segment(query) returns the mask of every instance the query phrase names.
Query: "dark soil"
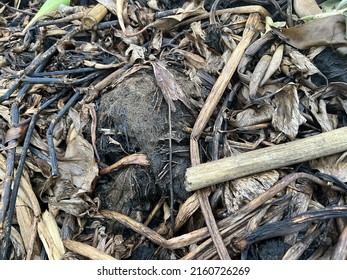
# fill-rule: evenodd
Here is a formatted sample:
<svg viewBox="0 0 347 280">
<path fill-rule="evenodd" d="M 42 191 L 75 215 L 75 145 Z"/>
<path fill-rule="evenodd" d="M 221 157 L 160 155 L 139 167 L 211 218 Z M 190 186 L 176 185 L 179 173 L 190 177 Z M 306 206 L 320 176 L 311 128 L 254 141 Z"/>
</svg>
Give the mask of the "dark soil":
<svg viewBox="0 0 347 280">
<path fill-rule="evenodd" d="M 98 129 L 104 131 L 98 138 L 98 149 L 102 163 L 111 164 L 130 153 L 145 153 L 151 162 L 150 167 L 130 166 L 115 171 L 101 178 L 96 191 L 102 202 L 102 208 L 119 211 L 134 218 L 138 218 L 139 212 L 151 210 L 154 204 L 163 196 L 169 197 L 169 170 L 168 166 L 169 152 L 169 130 L 168 107 L 156 85 L 155 79 L 152 73 L 143 71 L 132 76 L 117 86 L 114 90 L 102 95 L 98 112 Z M 185 131 L 194 124 L 194 119 L 181 102 L 176 102 L 177 110 L 172 115 L 172 124 L 173 182 L 174 202 L 179 203 L 184 202 L 188 195 L 183 186 L 184 172 L 190 164 L 189 153 L 189 135 Z M 186 76 L 176 71 L 171 70 L 175 75 L 177 81 L 185 93 L 189 95 L 196 93 L 193 83 L 188 80 Z M 121 144 L 119 145 L 109 143 L 109 137 Z"/>
</svg>

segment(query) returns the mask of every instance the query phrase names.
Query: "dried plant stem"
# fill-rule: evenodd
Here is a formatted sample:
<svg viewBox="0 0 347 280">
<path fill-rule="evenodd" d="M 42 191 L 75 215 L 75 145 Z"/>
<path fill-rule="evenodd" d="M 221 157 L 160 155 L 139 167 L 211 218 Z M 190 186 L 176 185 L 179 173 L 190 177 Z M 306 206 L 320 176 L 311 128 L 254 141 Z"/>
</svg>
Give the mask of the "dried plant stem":
<svg viewBox="0 0 347 280">
<path fill-rule="evenodd" d="M 68 111 L 70 107 L 74 105 L 81 96 L 81 92 L 76 92 L 69 100 L 61 110 L 58 114 L 56 118 L 52 121 L 47 131 L 47 139 L 49 155 L 50 155 L 51 167 L 52 168 L 51 173 L 53 177 L 59 176 L 59 172 L 57 160 L 54 146 L 53 137 L 53 132 L 56 125 L 64 115 Z"/>
<path fill-rule="evenodd" d="M 8 249 L 10 238 L 11 229 L 12 221 L 14 215 L 15 209 L 15 202 L 17 194 L 16 190 L 11 190 L 11 188 L 13 181 L 15 162 L 16 147 L 12 147 L 7 153 L 6 170 L 6 177 L 4 181 L 4 192 L 2 200 L 2 207 L 0 215 L 0 224 L 2 224 L 3 232 L 2 240 L 0 250 L 0 260 L 3 260 L 7 258 Z M 12 118 L 11 122 L 11 126 L 15 126 L 19 121 L 19 107 L 17 103 L 13 103 L 11 110 L 11 114 Z M 9 145 L 13 144 L 18 140 L 14 139 L 9 141 Z"/>
<path fill-rule="evenodd" d="M 307 235 L 301 240 L 295 244 L 290 248 L 287 251 L 283 257 L 282 260 L 296 260 L 300 258 L 300 257 L 304 252 L 318 237 L 323 231 L 325 229 L 325 225 L 323 223 L 323 225 L 317 228 L 312 232 Z"/>
<path fill-rule="evenodd" d="M 65 247 L 71 251 L 75 252 L 92 260 L 116 260 L 116 259 L 109 255 L 89 245 L 79 242 L 71 240 L 63 240 L 63 243 Z"/>
<path fill-rule="evenodd" d="M 226 244 L 229 244 L 234 236 L 234 232 L 236 227 L 244 220 L 248 220 L 250 215 L 258 208 L 265 204 L 266 202 L 287 187 L 290 183 L 294 182 L 299 179 L 305 179 L 311 181 L 317 185 L 326 187 L 327 185 L 324 181 L 312 175 L 305 173 L 293 173 L 286 176 L 279 181 L 269 189 L 257 197 L 249 203 L 243 207 L 237 212 L 219 222 L 218 223 L 221 233 L 225 238 L 224 240 Z M 197 259 L 200 252 L 204 252 L 211 243 L 212 241 L 210 237 L 182 259 Z M 213 248 L 215 254 L 217 249 Z M 212 252 L 209 253 L 213 256 Z"/>
<path fill-rule="evenodd" d="M 342 232 L 336 245 L 335 249 L 331 258 L 333 260 L 346 260 L 347 256 L 347 226 L 345 226 Z"/>
<path fill-rule="evenodd" d="M 312 175 L 304 173 L 293 173 L 283 178 L 268 190 L 260 195 L 248 204 L 232 215 L 218 222 L 218 226 L 228 245 L 230 243 L 233 236 L 233 232 L 245 221 L 247 221 L 250 217 L 254 215 L 253 210 L 254 211 L 286 187 L 291 183 L 299 179 L 307 179 L 321 186 L 326 186 L 327 184 L 322 180 Z M 209 233 L 208 229 L 205 227 L 180 236 L 174 237 L 168 240 L 142 223 L 138 222 L 127 216 L 115 211 L 105 210 L 101 210 L 100 213 L 104 218 L 115 220 L 138 233 L 152 241 L 154 243 L 165 248 L 172 249 L 178 249 L 200 241 L 208 237 Z M 205 251 L 206 247 L 212 244 L 212 239 L 210 238 L 200 245 L 192 251 L 192 253 L 182 259 L 188 259 L 195 258 L 199 252 Z M 216 253 L 216 248 L 212 247 L 214 251 L 211 251 L 210 254 Z"/>
<path fill-rule="evenodd" d="M 150 240 L 154 243 L 165 248 L 170 249 L 176 249 L 184 247 L 189 245 L 209 236 L 207 228 L 203 228 L 177 237 L 172 238 L 168 240 L 153 230 L 141 223 L 136 221 L 129 217 L 115 211 L 105 210 L 101 210 L 100 213 L 104 218 L 115 220 L 138 233 L 144 236 Z"/>
<path fill-rule="evenodd" d="M 219 10 L 215 11 L 215 15 L 218 16 L 229 13 L 232 14 L 254 14 L 256 13 L 260 15 L 265 18 L 266 16 L 270 16 L 270 14 L 264 7 L 257 5 L 251 5 L 247 6 L 242 6 L 238 7 Z M 182 26 L 191 24 L 193 22 L 197 22 L 204 19 L 210 17 L 211 12 L 207 13 L 190 18 L 174 26 L 176 28 L 178 28 Z"/>
<path fill-rule="evenodd" d="M 191 136 L 190 146 L 191 150 L 191 157 L 192 167 L 200 164 L 199 146 L 198 141 L 207 123 L 225 90 L 231 78 L 235 72 L 245 50 L 249 45 L 255 34 L 260 21 L 260 17 L 259 14 L 250 14 L 246 24 L 242 39 L 233 52 L 222 71 L 220 77 L 218 78 L 204 104 L 195 123 Z M 221 259 L 231 259 L 225 247 L 212 213 L 212 210 L 208 200 L 208 196 L 207 192 L 203 190 L 198 192 L 198 200 L 208 228 L 219 255 Z"/>
<path fill-rule="evenodd" d="M 149 166 L 150 164 L 145 154 L 133 154 L 126 156 L 113 164 L 104 168 L 99 171 L 99 174 L 106 174 L 110 172 L 118 169 L 125 166 L 134 164 L 137 165 L 145 166 Z"/>
<path fill-rule="evenodd" d="M 22 150 L 14 180 L 10 199 L 9 204 L 9 208 L 7 212 L 6 218 L 6 222 L 4 226 L 4 233 L 2 245 L 0 252 L 0 259 L 6 259 L 9 244 L 9 240 L 11 231 L 12 221 L 14 216 L 16 200 L 17 198 L 17 194 L 19 189 L 27 154 L 27 151 L 29 147 L 31 138 L 34 131 L 34 127 L 35 127 L 39 112 L 45 109 L 53 102 L 63 95 L 59 94 L 47 101 L 39 108 L 38 112 L 33 115 L 30 121 L 29 126 L 27 130 L 23 145 Z M 17 118 L 16 110 L 19 110 L 15 102 L 14 104 L 12 117 Z M 39 215 L 38 209 L 33 209 L 35 215 Z M 8 157 L 9 160 L 9 154 Z"/>
<path fill-rule="evenodd" d="M 344 127 L 320 134 L 286 143 L 239 154 L 234 156 L 206 163 L 193 167 L 187 169 L 186 176 L 186 190 L 191 191 L 223 182 L 253 174 L 295 164 L 322 157 L 346 151 L 347 149 L 347 141 L 344 139 L 347 132 L 347 127 Z"/>
</svg>

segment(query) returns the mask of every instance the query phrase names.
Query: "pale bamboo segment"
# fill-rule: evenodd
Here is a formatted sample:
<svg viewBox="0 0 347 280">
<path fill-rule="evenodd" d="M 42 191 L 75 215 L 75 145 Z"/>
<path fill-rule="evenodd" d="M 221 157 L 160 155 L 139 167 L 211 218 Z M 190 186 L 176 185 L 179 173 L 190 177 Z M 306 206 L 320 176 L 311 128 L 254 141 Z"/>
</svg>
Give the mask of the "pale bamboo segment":
<svg viewBox="0 0 347 280">
<path fill-rule="evenodd" d="M 192 191 L 223 182 L 253 174 L 287 166 L 334 154 L 347 151 L 347 127 L 344 127 L 302 139 L 297 140 L 290 142 L 235 155 L 215 161 L 205 163 L 188 168 L 185 177 L 185 186 L 187 191 Z"/>
<path fill-rule="evenodd" d="M 81 19 L 83 29 L 89 30 L 97 26 L 103 18 L 107 15 L 108 11 L 106 7 L 99 3 L 96 5 L 95 5 L 93 9 L 85 16 Z"/>
</svg>

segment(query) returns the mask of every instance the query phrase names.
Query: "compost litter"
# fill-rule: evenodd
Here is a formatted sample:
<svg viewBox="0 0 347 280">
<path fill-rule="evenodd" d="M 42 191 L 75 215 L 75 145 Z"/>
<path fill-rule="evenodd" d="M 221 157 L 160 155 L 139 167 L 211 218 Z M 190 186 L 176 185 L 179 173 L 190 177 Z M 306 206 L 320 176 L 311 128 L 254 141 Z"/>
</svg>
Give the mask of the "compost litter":
<svg viewBox="0 0 347 280">
<path fill-rule="evenodd" d="M 345 21 L 339 1 L 319 1 L 303 9 L 301 1 L 217 1 L 66 1 L 54 11 L 32 20 L 44 1 L 0 1 L 0 259 L 160 259 L 347 259 L 346 191 L 347 172 L 345 128 L 347 119 L 346 49 L 347 45 Z M 204 163 L 213 163 L 205 172 L 197 172 Z M 261 162 L 256 164 L 256 151 Z"/>
</svg>

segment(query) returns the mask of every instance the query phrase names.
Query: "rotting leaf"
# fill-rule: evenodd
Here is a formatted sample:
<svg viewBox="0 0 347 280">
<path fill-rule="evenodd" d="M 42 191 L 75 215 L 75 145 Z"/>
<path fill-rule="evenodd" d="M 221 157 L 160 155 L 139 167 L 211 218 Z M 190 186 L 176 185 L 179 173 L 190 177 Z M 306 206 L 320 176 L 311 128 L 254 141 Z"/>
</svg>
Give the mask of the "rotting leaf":
<svg viewBox="0 0 347 280">
<path fill-rule="evenodd" d="M 171 72 L 165 67 L 164 63 L 158 60 L 152 61 L 151 62 L 156 80 L 157 84 L 161 90 L 162 93 L 170 109 L 174 112 L 176 111 L 176 107 L 173 101 L 180 100 L 185 106 L 191 110 L 193 110 L 192 106 L 190 101 L 177 82 L 175 78 Z"/>
<path fill-rule="evenodd" d="M 291 58 L 291 62 L 295 65 L 299 73 L 302 73 L 302 76 L 307 77 L 305 76 L 310 76 L 319 73 L 321 73 L 319 69 L 304 55 L 300 53 L 300 52 L 289 46 L 285 46 L 285 53 Z"/>
<path fill-rule="evenodd" d="M 346 153 L 341 154 L 340 152 L 340 154 L 336 154 L 331 156 L 324 157 L 313 160 L 312 159 L 309 163 L 311 168 L 314 169 L 318 170 L 322 173 L 324 173 L 335 177 L 339 179 L 343 182 L 347 182 L 347 162 Z"/>
<path fill-rule="evenodd" d="M 288 44 L 294 47 L 302 50 L 307 49 L 311 47 L 324 46 L 336 47 L 347 46 L 347 41 L 345 38 L 345 23 L 344 16 L 340 15 L 335 15 L 314 20 L 304 24 L 291 28 L 284 29 L 281 31 L 278 29 L 273 27 L 273 32 L 281 38 Z"/>
<path fill-rule="evenodd" d="M 310 106 L 311 112 L 319 124 L 323 132 L 331 131 L 337 127 L 338 119 L 337 115 L 327 113 L 326 105 L 325 101 L 321 99 L 320 101 L 319 99 L 319 106 L 316 105 L 316 103 L 310 100 L 309 102 Z"/>
<path fill-rule="evenodd" d="M 64 158 L 58 161 L 59 169 L 63 178 L 70 178 L 74 186 L 78 188 L 78 192 L 89 192 L 93 191 L 96 179 L 99 171 L 98 166 L 96 162 L 94 157 L 94 153 L 92 145 L 81 135 L 77 135 L 73 127 L 69 132 L 67 146 Z"/>
<path fill-rule="evenodd" d="M 178 23 L 191 16 L 194 16 L 206 13 L 206 11 L 204 8 L 204 1 L 199 1 L 193 0 L 195 1 L 187 1 L 183 7 L 178 9 L 175 15 L 164 17 L 166 18 L 160 19 L 159 19 L 153 23 L 154 24 L 152 25 L 160 30 L 165 31 L 170 29 Z"/>
<path fill-rule="evenodd" d="M 235 116 L 230 116 L 229 119 L 229 123 L 234 127 L 242 127 L 249 126 L 266 122 L 270 122 L 273 114 L 274 110 L 273 106 L 265 103 L 256 107 L 249 108 L 237 113 Z"/>
<path fill-rule="evenodd" d="M 251 201 L 270 188 L 273 184 L 277 182 L 279 178 L 279 174 L 275 169 L 270 171 L 261 173 L 250 176 L 238 179 L 232 180 L 230 189 L 233 195 L 233 201 L 234 211 L 236 211 L 244 205 Z"/>
<path fill-rule="evenodd" d="M 0 147 L 0 151 L 3 150 L 7 150 L 16 147 L 24 137 L 28 127 L 28 122 L 30 121 L 29 119 L 21 122 L 10 128 L 6 133 L 3 141 L 5 145 L 2 147 L 1 145 Z M 16 141 L 11 143 L 13 144 L 10 144 L 14 139 Z"/>
<path fill-rule="evenodd" d="M 126 51 L 125 50 L 125 55 L 128 56 L 129 56 L 130 53 L 129 63 L 134 63 L 138 60 L 143 60 L 145 56 L 145 48 L 142 47 L 137 45 L 131 44 L 130 45 Z"/>
<path fill-rule="evenodd" d="M 272 119 L 272 124 L 274 128 L 278 131 L 282 132 L 292 140 L 296 137 L 300 125 L 306 122 L 306 119 L 300 114 L 299 107 L 299 100 L 296 86 L 292 82 L 279 90 L 274 97 L 273 102 L 275 108 Z"/>
</svg>

